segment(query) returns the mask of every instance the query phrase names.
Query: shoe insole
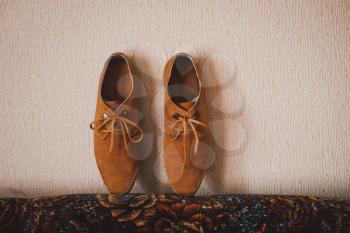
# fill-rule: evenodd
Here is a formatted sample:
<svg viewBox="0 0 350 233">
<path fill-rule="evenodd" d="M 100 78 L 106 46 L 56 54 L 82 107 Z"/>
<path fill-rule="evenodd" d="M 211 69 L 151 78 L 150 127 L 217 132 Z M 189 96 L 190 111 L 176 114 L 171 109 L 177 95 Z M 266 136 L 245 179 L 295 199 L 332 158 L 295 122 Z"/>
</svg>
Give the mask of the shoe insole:
<svg viewBox="0 0 350 233">
<path fill-rule="evenodd" d="M 124 101 L 129 95 L 131 91 L 132 87 L 132 82 L 130 76 L 129 70 L 126 61 L 121 57 L 116 57 L 110 61 L 110 64 L 108 65 L 102 85 L 102 97 L 110 107 L 114 109 Z"/>
<path fill-rule="evenodd" d="M 188 110 L 196 101 L 199 96 L 199 86 L 197 74 L 194 68 L 192 61 L 188 57 L 184 56 L 180 56 L 175 59 L 168 86 L 168 92 L 172 100 L 178 105 Z"/>
</svg>

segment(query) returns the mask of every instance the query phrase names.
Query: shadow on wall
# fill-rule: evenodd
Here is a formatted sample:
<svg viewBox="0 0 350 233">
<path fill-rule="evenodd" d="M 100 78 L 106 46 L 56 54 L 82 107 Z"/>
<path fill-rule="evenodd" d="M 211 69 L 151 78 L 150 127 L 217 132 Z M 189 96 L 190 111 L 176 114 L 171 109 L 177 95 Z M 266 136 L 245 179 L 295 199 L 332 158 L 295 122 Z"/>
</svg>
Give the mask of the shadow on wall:
<svg viewBox="0 0 350 233">
<path fill-rule="evenodd" d="M 206 188 L 208 193 L 222 193 L 226 192 L 233 193 L 244 190 L 244 187 L 236 187 L 238 186 L 227 187 L 230 182 L 223 182 L 229 173 L 231 177 L 235 177 L 234 172 L 231 168 L 240 166 L 234 156 L 240 156 L 244 151 L 248 141 L 248 133 L 242 122 L 242 115 L 245 109 L 245 99 L 242 93 L 235 85 L 236 69 L 233 57 L 227 54 L 221 53 L 206 56 L 202 56 L 202 62 L 200 63 L 201 77 L 206 90 L 209 115 L 209 126 L 212 133 L 213 142 L 212 146 L 215 152 L 215 162 L 212 167 L 207 170 L 205 182 L 207 186 Z"/>
</svg>

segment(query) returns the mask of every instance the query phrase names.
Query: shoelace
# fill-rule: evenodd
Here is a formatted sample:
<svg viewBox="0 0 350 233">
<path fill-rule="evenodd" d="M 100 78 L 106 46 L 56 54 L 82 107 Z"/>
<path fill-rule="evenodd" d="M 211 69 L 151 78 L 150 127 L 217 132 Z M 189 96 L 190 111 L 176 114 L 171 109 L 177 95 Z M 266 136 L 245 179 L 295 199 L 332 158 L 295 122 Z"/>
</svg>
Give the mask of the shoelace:
<svg viewBox="0 0 350 233">
<path fill-rule="evenodd" d="M 90 124 L 90 128 L 95 131 L 98 131 L 98 135 L 102 135 L 102 139 L 104 140 L 110 133 L 111 135 L 111 140 L 109 150 L 110 153 L 113 149 L 114 145 L 115 133 L 119 131 L 121 131 L 122 132 L 125 149 L 128 150 L 128 140 L 133 143 L 137 143 L 141 141 L 142 140 L 144 135 L 142 129 L 134 122 L 124 117 L 120 116 L 114 116 L 104 115 L 102 118 L 94 121 Z M 131 134 L 130 129 L 129 131 L 128 125 L 132 126 L 133 127 L 137 130 L 137 134 L 135 135 L 139 135 L 139 137 L 135 139 Z M 111 128 L 104 129 L 105 126 L 111 122 L 110 127 Z M 120 128 L 115 128 L 116 124 Z"/>
<path fill-rule="evenodd" d="M 185 148 L 186 139 L 185 134 L 186 136 L 189 131 L 192 131 L 195 139 L 194 151 L 194 155 L 197 155 L 198 151 L 199 143 L 199 135 L 196 128 L 197 126 L 205 128 L 207 125 L 197 120 L 192 117 L 185 117 L 179 114 L 180 113 L 175 113 L 173 116 L 176 120 L 172 126 L 170 127 L 169 138 L 174 141 L 178 139 L 182 134 L 183 136 L 183 143 Z M 185 156 L 184 161 L 184 165 L 185 165 L 187 158 L 187 156 Z M 187 129 L 189 125 L 190 129 Z"/>
</svg>

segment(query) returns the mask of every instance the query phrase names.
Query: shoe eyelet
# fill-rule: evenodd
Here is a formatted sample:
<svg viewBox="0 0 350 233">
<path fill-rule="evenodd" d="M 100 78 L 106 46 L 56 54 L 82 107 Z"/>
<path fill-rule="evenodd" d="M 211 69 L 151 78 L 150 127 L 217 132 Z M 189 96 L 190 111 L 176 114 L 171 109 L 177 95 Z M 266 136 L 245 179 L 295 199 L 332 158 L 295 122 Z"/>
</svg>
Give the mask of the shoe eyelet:
<svg viewBox="0 0 350 233">
<path fill-rule="evenodd" d="M 193 117 L 195 120 L 199 120 L 200 116 L 200 112 L 198 111 L 196 111 L 193 116 Z"/>
<path fill-rule="evenodd" d="M 120 115 L 124 117 L 128 115 L 128 111 L 126 109 L 122 111 Z"/>
<path fill-rule="evenodd" d="M 179 119 L 180 115 L 180 114 L 176 112 L 171 116 L 175 119 Z"/>
</svg>

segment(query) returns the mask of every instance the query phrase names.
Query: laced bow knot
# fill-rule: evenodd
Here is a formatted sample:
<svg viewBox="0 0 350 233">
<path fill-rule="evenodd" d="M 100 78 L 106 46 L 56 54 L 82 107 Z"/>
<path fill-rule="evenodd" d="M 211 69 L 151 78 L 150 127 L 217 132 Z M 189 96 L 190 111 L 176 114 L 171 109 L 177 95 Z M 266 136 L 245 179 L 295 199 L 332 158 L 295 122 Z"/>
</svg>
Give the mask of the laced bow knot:
<svg viewBox="0 0 350 233">
<path fill-rule="evenodd" d="M 173 117 L 175 120 L 174 124 L 170 126 L 169 138 L 174 141 L 178 139 L 182 134 L 183 138 L 183 143 L 185 147 L 186 140 L 185 135 L 189 134 L 192 131 L 195 139 L 194 151 L 194 155 L 197 155 L 198 151 L 199 143 L 199 137 L 201 136 L 196 129 L 200 127 L 205 129 L 207 125 L 200 121 L 199 120 L 200 115 L 198 111 L 196 111 L 191 117 L 182 115 L 177 112 L 173 113 Z"/>
<path fill-rule="evenodd" d="M 96 120 L 90 123 L 90 128 L 93 130 L 104 140 L 108 135 L 111 135 L 111 139 L 110 143 L 109 152 L 113 151 L 114 146 L 115 136 L 117 132 L 121 132 L 122 134 L 124 145 L 126 150 L 128 150 L 128 140 L 133 143 L 139 143 L 143 138 L 144 134 L 141 128 L 133 121 L 127 118 L 126 119 L 127 111 L 125 110 L 119 115 L 114 112 L 112 113 L 107 113 L 103 114 L 102 118 Z M 134 136 L 129 128 L 130 125 L 136 132 Z M 135 136 L 140 135 L 135 138 Z"/>
</svg>

